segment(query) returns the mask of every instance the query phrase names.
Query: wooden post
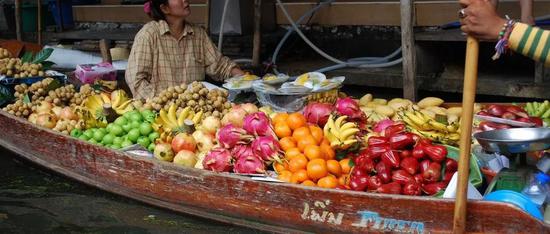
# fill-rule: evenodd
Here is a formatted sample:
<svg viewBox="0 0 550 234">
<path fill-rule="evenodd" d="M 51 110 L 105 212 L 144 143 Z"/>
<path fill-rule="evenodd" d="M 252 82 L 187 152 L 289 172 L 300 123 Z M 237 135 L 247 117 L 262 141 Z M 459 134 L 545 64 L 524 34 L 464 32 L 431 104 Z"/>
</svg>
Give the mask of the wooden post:
<svg viewBox="0 0 550 234">
<path fill-rule="evenodd" d="M 454 212 L 454 216 L 453 233 L 457 233 L 461 234 L 465 232 L 467 213 L 467 193 L 469 174 L 469 170 L 471 150 L 471 137 L 474 106 L 476 91 L 478 65 L 479 43 L 475 38 L 468 36 L 467 41 L 466 55 L 464 75 L 464 83 L 463 92 L 462 109 L 460 143 L 460 151 L 458 171 L 458 180 Z"/>
<path fill-rule="evenodd" d="M 413 0 L 400 0 L 401 24 L 401 36 L 402 52 L 403 60 L 402 64 L 403 74 L 403 94 L 404 98 L 414 101 L 417 99 L 416 67 L 415 43 L 414 38 L 414 4 Z"/>
<path fill-rule="evenodd" d="M 40 45 L 42 45 L 42 22 L 41 17 L 42 19 L 41 6 L 41 0 L 37 0 L 37 43 Z"/>
<path fill-rule="evenodd" d="M 15 16 L 16 32 L 16 36 L 18 41 L 22 41 L 22 32 L 21 23 L 22 25 L 21 18 L 21 0 L 15 0 Z"/>
<path fill-rule="evenodd" d="M 262 12 L 261 5 L 261 0 L 255 0 L 254 3 L 254 28 L 253 45 L 252 66 L 256 68 L 260 66 L 260 62 L 261 42 L 261 10 Z"/>
<path fill-rule="evenodd" d="M 112 58 L 110 52 L 110 41 L 105 39 L 101 39 L 99 42 L 99 45 L 102 58 L 103 61 L 101 62 L 105 62 L 112 63 Z"/>
<path fill-rule="evenodd" d="M 209 33 L 209 29 L 210 15 L 210 0 L 206 0 L 205 3 L 206 7 L 205 22 L 205 31 L 206 29 L 207 33 Z"/>
</svg>

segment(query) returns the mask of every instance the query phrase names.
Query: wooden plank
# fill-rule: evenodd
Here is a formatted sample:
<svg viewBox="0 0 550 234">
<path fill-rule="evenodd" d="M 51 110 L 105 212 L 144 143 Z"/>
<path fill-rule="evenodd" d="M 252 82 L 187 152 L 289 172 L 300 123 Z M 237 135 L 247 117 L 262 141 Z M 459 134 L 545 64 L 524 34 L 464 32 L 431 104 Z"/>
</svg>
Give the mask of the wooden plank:
<svg viewBox="0 0 550 234">
<path fill-rule="evenodd" d="M 21 14 L 21 0 L 15 0 L 15 16 L 16 32 L 16 36 L 18 41 L 21 41 L 22 39 L 22 30 L 21 25 L 22 27 Z"/>
<path fill-rule="evenodd" d="M 261 0 L 254 0 L 254 25 L 253 44 L 252 65 L 252 66 L 256 68 L 259 67 L 260 63 L 261 41 L 261 33 L 262 11 L 262 7 Z"/>
<path fill-rule="evenodd" d="M 403 59 L 402 65 L 403 69 L 403 97 L 413 101 L 415 101 L 417 96 L 416 68 L 416 64 L 415 45 L 413 28 L 414 16 L 414 7 L 413 9 L 414 1 L 412 0 L 401 0 L 400 4 L 401 20 L 401 40 Z"/>
<path fill-rule="evenodd" d="M 78 22 L 109 22 L 132 23 L 144 23 L 152 20 L 144 13 L 142 5 L 83 5 L 81 6 L 73 6 L 73 10 L 74 20 Z M 192 14 L 186 19 L 190 22 L 198 24 L 204 24 L 205 22 L 204 14 L 206 14 L 206 4 L 192 4 L 191 7 Z"/>
</svg>

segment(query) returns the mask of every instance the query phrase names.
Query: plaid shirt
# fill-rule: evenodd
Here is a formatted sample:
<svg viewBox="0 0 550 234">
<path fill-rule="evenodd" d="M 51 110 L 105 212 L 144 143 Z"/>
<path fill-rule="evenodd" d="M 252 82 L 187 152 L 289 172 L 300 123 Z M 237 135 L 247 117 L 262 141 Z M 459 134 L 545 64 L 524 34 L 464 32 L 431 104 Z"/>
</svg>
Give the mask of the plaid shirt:
<svg viewBox="0 0 550 234">
<path fill-rule="evenodd" d="M 158 94 L 163 90 L 169 87 L 194 81 L 204 80 L 205 73 L 218 80 L 222 80 L 231 76 L 231 70 L 237 65 L 228 58 L 222 55 L 209 38 L 205 30 L 198 26 L 186 23 L 182 36 L 178 40 L 170 34 L 169 27 L 164 20 L 148 22 L 136 35 L 129 58 L 125 78 L 134 98 L 150 98 Z"/>
</svg>

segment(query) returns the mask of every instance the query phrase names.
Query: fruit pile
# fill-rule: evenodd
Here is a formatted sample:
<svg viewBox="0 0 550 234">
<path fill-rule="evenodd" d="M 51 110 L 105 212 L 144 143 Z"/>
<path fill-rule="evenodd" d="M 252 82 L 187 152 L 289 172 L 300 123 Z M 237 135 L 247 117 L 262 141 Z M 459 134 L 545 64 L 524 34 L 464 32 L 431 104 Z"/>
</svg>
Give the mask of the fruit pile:
<svg viewBox="0 0 550 234">
<path fill-rule="evenodd" d="M 109 123 L 105 128 L 90 128 L 82 132 L 76 131 L 71 133 L 72 136 L 90 142 L 90 143 L 108 147 L 114 149 L 120 149 L 137 143 L 152 152 L 155 147 L 155 140 L 159 137 L 158 133 L 154 131 L 151 125 L 155 117 L 155 113 L 149 110 L 145 110 L 140 112 L 136 111 L 131 111 L 126 113 L 122 116 L 118 117 L 113 123 Z"/>
<path fill-rule="evenodd" d="M 412 110 L 407 110 L 405 111 L 401 111 L 397 113 L 399 115 L 398 119 L 402 120 L 407 126 L 410 131 L 417 134 L 435 141 L 445 144 L 453 145 L 457 145 L 460 138 L 460 129 L 459 122 L 451 122 L 450 124 L 446 118 L 443 115 L 441 120 L 439 121 L 435 119 L 420 111 Z"/>
<path fill-rule="evenodd" d="M 24 62 L 19 58 L 4 58 L 0 60 L 0 75 L 4 75 L 8 77 L 19 78 L 33 77 L 37 76 L 41 76 L 41 77 L 45 75 L 44 71 L 42 71 L 43 66 L 40 63 L 34 64 L 28 62 Z"/>
<path fill-rule="evenodd" d="M 411 195 L 418 196 L 423 194 L 430 195 L 434 195 L 446 187 L 452 176 L 457 169 L 458 165 L 456 161 L 447 157 L 447 150 L 445 146 L 432 144 L 431 140 L 420 137 L 413 133 L 406 132 L 403 123 L 386 127 L 384 137 L 377 137 L 375 136 L 368 138 L 368 147 L 353 156 L 354 167 L 351 172 L 349 187 L 353 190 L 358 191 L 368 191 L 382 193 Z"/>
<path fill-rule="evenodd" d="M 11 53 L 6 49 L 0 47 L 0 59 L 9 58 L 11 57 Z"/>
<path fill-rule="evenodd" d="M 179 108 L 175 111 L 179 113 L 183 108 L 188 107 L 196 113 L 203 112 L 205 117 L 210 116 L 221 118 L 231 108 L 231 104 L 228 100 L 228 92 L 225 90 L 215 89 L 209 90 L 200 82 L 194 82 L 188 85 L 186 83 L 179 86 L 170 87 L 160 92 L 159 96 L 158 96 L 146 101 L 146 105 L 153 108 L 154 110 L 159 111 L 162 109 L 167 110 L 174 104 Z"/>
<path fill-rule="evenodd" d="M 349 159 L 337 161 L 335 151 L 330 145 L 330 143 L 324 136 L 323 130 L 316 124 L 307 123 L 306 118 L 300 113 L 278 113 L 273 118 L 273 123 L 276 134 L 280 138 L 279 142 L 281 149 L 285 152 L 282 162 L 276 162 L 273 166 L 278 175 L 278 179 L 282 181 L 309 186 L 317 186 L 325 188 L 344 188 L 346 185 L 347 175 L 350 171 Z"/>
<path fill-rule="evenodd" d="M 543 102 L 530 102 L 526 104 L 525 109 L 529 115 L 529 116 L 541 118 L 544 119 L 542 120 L 548 124 L 546 125 L 550 125 L 550 101 L 546 100 Z"/>
<path fill-rule="evenodd" d="M 508 105 L 492 104 L 477 113 L 477 115 L 483 116 L 487 116 L 510 120 L 528 123 L 533 123 L 537 126 L 542 126 L 542 119 L 539 117 L 530 117 L 526 110 L 521 107 L 514 105 Z M 507 129 L 513 127 L 507 124 L 501 123 L 496 123 L 489 121 L 481 121 L 478 125 L 478 131 L 486 131 L 498 129 Z"/>
<path fill-rule="evenodd" d="M 242 128 L 234 126 L 233 124 L 227 124 L 217 131 L 216 140 L 220 144 L 209 151 L 202 161 L 203 169 L 219 172 L 232 172 L 246 174 L 252 174 L 265 173 L 266 167 L 276 161 L 281 162 L 280 150 L 280 145 L 272 129 L 269 117 L 264 112 L 256 112 L 245 116 Z"/>
</svg>

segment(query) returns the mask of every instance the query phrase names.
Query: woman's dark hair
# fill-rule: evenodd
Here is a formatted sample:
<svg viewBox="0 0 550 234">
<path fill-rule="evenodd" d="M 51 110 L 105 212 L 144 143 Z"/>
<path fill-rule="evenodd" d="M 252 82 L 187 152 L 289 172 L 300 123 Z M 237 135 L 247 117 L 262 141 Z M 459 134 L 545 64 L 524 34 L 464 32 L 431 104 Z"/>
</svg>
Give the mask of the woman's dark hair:
<svg viewBox="0 0 550 234">
<path fill-rule="evenodd" d="M 148 14 L 152 19 L 156 21 L 161 20 L 165 20 L 165 15 L 162 11 L 161 9 L 161 5 L 166 5 L 168 4 L 168 0 L 150 0 L 150 11 Z"/>
</svg>

